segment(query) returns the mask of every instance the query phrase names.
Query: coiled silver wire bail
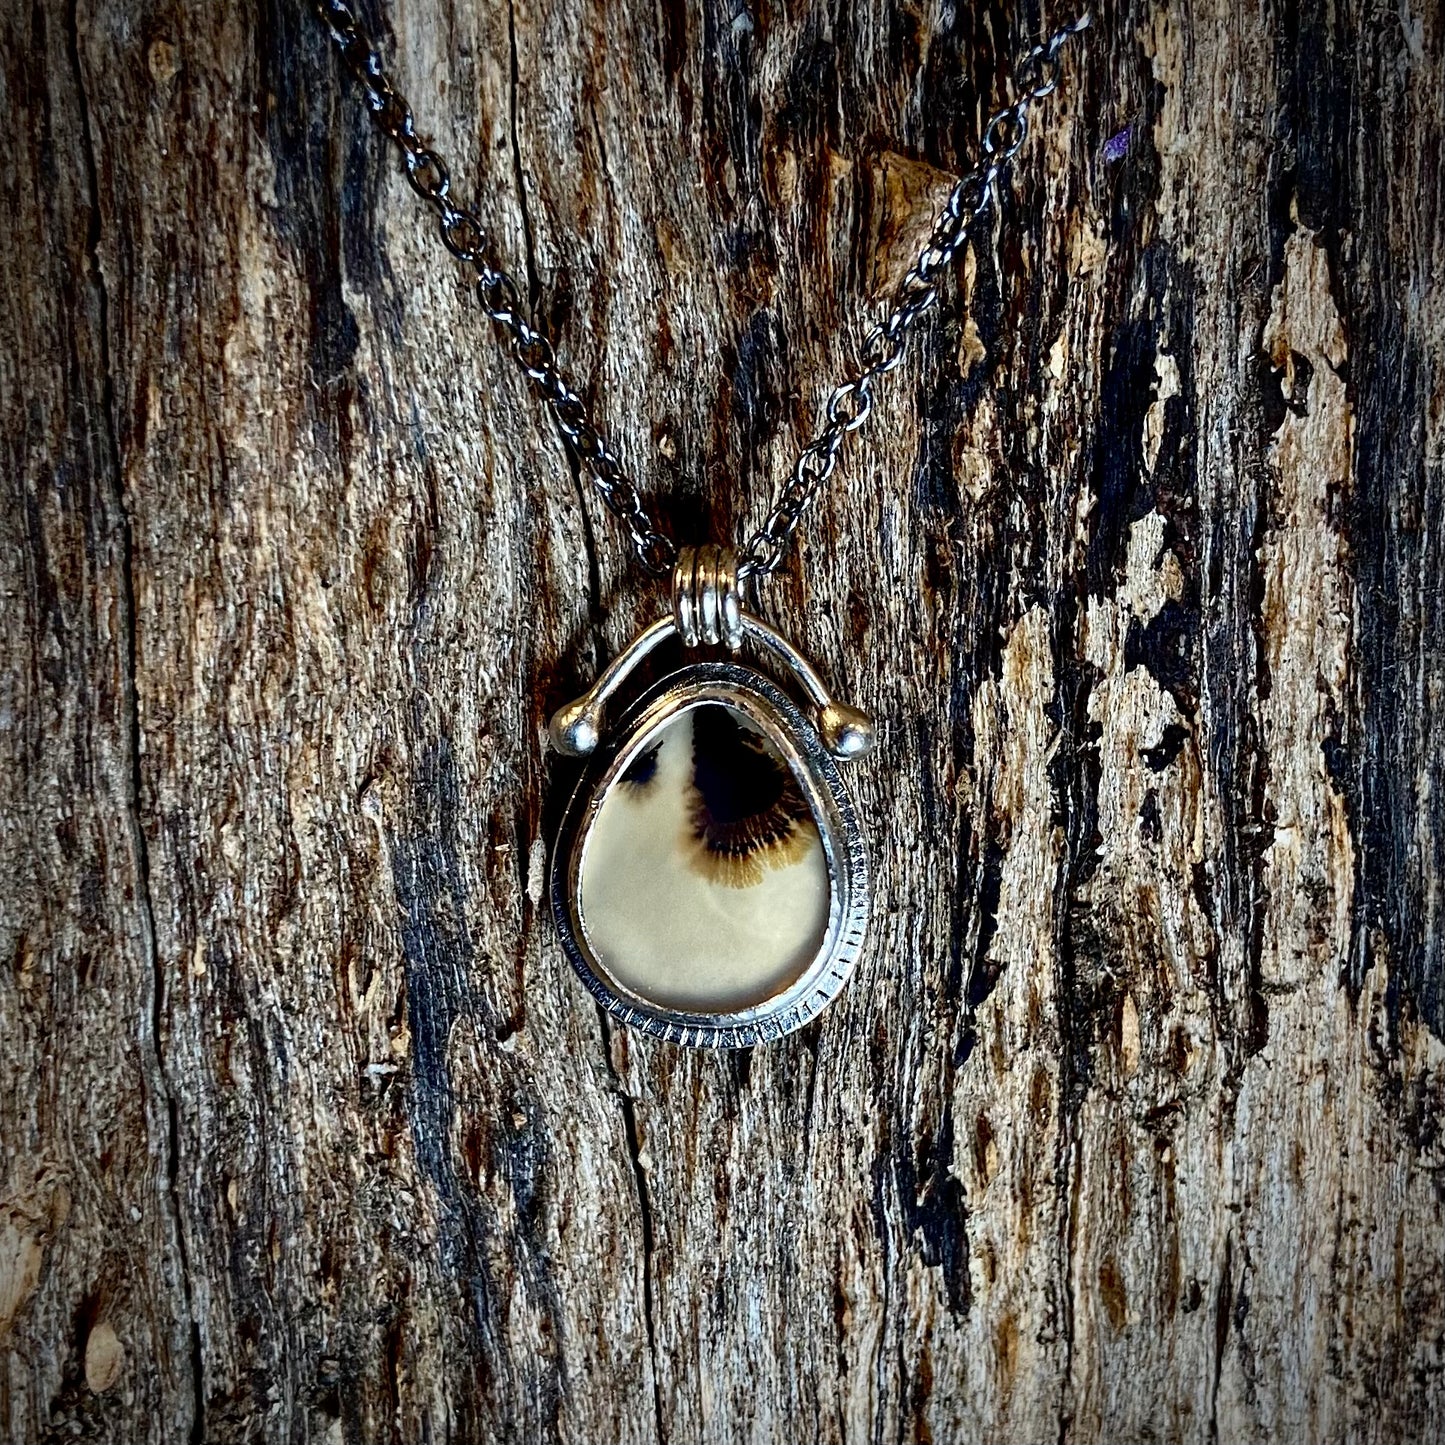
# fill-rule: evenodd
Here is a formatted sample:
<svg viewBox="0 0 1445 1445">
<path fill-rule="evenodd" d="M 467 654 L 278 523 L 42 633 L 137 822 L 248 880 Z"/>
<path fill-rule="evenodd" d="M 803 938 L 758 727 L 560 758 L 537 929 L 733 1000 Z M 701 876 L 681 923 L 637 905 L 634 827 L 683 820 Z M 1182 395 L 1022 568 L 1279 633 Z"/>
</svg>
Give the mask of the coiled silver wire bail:
<svg viewBox="0 0 1445 1445">
<path fill-rule="evenodd" d="M 734 652 L 739 650 L 743 637 L 742 603 L 738 587 L 737 555 L 732 549 L 712 544 L 680 547 L 673 573 L 673 611 L 678 634 L 686 648 L 721 645 Z"/>
</svg>

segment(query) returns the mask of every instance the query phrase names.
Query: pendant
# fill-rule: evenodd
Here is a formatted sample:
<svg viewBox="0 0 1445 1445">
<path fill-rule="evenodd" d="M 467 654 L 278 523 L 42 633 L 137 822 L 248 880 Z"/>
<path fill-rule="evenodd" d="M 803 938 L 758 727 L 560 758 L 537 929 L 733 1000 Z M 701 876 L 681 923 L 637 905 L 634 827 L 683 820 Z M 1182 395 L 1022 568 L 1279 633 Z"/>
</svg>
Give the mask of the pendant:
<svg viewBox="0 0 1445 1445">
<path fill-rule="evenodd" d="M 548 735 L 557 752 L 589 760 L 565 811 L 551 863 L 551 897 L 556 928 L 569 959 L 592 995 L 622 1022 L 662 1039 L 701 1047 L 738 1048 L 780 1037 L 813 1019 L 845 985 L 862 947 L 870 908 L 869 866 L 861 830 L 837 764 L 866 754 L 875 740 L 869 715 L 834 700 L 810 665 L 780 634 L 741 608 L 733 555 L 718 547 L 681 548 L 674 573 L 672 614 L 649 626 L 609 665 L 586 695 L 554 713 Z M 811 717 L 775 681 L 750 667 L 717 657 L 688 663 L 645 690 L 615 723 L 604 723 L 605 710 L 643 658 L 675 635 L 689 651 L 700 646 L 737 653 L 745 640 L 782 665 L 806 699 Z"/>
</svg>

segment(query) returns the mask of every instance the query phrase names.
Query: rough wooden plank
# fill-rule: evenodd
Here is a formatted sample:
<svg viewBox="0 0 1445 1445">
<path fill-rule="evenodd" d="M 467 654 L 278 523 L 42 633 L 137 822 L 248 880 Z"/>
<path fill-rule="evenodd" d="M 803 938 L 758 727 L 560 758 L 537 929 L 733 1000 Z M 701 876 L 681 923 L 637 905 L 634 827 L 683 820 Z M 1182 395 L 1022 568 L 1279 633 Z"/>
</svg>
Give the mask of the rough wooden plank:
<svg viewBox="0 0 1445 1445">
<path fill-rule="evenodd" d="M 0 1096 L 0 1414 L 11 1437 L 243 1440 L 1440 1439 L 1444 1383 L 1440 745 L 1445 379 L 1440 149 L 1445 16 L 1385 6 L 1108 6 L 1017 166 L 1004 222 L 978 231 L 949 291 L 766 602 L 829 676 L 888 722 L 881 755 L 853 775 L 875 839 L 880 915 L 858 984 L 798 1038 L 733 1057 L 696 1057 L 614 1028 L 567 975 L 541 908 L 546 841 L 566 778 L 540 755 L 541 724 L 658 606 L 451 269 L 304 8 L 42 3 L 2 21 L 12 264 L 1 277 L 6 631 L 0 1046 L 13 1089 Z M 366 16 L 625 458 L 685 541 L 754 524 L 1040 16 L 985 8 L 396 2 Z"/>
</svg>

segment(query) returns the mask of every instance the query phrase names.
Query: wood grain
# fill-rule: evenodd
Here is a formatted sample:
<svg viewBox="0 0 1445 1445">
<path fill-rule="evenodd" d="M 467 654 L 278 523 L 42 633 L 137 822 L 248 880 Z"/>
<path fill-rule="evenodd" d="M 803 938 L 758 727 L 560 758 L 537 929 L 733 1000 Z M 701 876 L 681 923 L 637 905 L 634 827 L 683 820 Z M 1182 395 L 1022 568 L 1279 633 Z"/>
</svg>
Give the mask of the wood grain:
<svg viewBox="0 0 1445 1445">
<path fill-rule="evenodd" d="M 873 840 L 880 903 L 870 953 L 847 996 L 794 1039 L 731 1057 L 697 1057 L 614 1029 L 568 973 L 541 906 L 547 841 L 567 778 L 542 755 L 542 724 L 659 605 L 450 266 L 304 7 L 42 0 L 0 11 L 4 487 L 0 819 L 0 1422 L 14 1441 L 1388 1441 L 1445 1439 L 1445 757 L 1434 722 L 1445 699 L 1444 15 L 1435 3 L 1106 4 L 1015 169 L 1003 220 L 982 229 L 765 605 L 838 686 L 885 721 L 881 754 L 853 775 Z M 622 455 L 683 541 L 755 526 L 1024 46 L 1048 19 L 1031 6 L 392 0 L 363 11 Z"/>
</svg>

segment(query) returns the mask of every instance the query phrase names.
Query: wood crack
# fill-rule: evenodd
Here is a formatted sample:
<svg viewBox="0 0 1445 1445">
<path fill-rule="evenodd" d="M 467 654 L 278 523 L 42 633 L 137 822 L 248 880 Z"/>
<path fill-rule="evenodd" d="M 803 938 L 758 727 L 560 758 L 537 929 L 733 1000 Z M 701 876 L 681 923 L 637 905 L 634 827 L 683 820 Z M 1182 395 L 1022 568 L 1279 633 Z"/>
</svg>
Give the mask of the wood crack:
<svg viewBox="0 0 1445 1445">
<path fill-rule="evenodd" d="M 1060 1368 L 1057 1443 L 1067 1445 L 1074 1424 L 1075 1406 L 1073 1381 L 1076 1347 L 1075 1302 L 1075 1262 L 1082 1168 L 1079 1149 L 1072 1138 L 1073 1114 L 1061 1109 L 1060 1132 L 1060 1186 L 1066 1186 L 1059 1227 L 1061 1251 L 1060 1328 L 1063 1339 L 1063 1356 Z"/>
<path fill-rule="evenodd" d="M 528 305 L 534 316 L 540 296 L 540 280 L 536 262 L 533 230 L 528 202 L 518 134 L 518 111 L 519 69 L 514 0 L 508 0 L 508 36 L 510 51 L 509 105 L 509 135 L 511 156 L 524 242 L 524 258 L 528 287 Z"/>
<path fill-rule="evenodd" d="M 1210 1411 L 1208 1437 L 1211 1442 L 1219 1442 L 1218 1406 L 1225 1348 L 1227 1340 L 1232 1299 L 1232 1276 L 1233 1234 L 1226 1234 L 1223 1265 L 1215 1303 L 1214 1359 L 1210 1395 Z"/>
<path fill-rule="evenodd" d="M 536 258 L 535 235 L 528 199 L 519 136 L 518 103 L 520 86 L 514 0 L 509 0 L 508 10 L 509 70 L 509 141 L 514 181 L 524 240 L 523 256 L 527 285 L 528 309 L 538 330 L 543 330 L 537 315 L 542 293 L 541 278 Z M 588 619 L 594 619 L 600 614 L 602 586 L 596 536 L 586 502 L 586 491 L 580 458 L 563 435 L 563 448 L 580 514 L 583 547 L 587 565 L 589 597 Z M 602 653 L 602 642 L 594 621 L 590 626 L 598 656 Z"/>
<path fill-rule="evenodd" d="M 655 1244 L 655 1227 L 646 1174 L 642 1163 L 640 1138 L 634 1098 L 612 1060 L 613 1026 L 600 1004 L 597 1011 L 602 1024 L 604 1052 L 621 1098 L 625 1137 L 638 1198 L 643 1250 L 643 1304 L 651 1372 L 656 1438 L 661 1445 L 667 1438 L 664 1422 L 659 1356 L 656 1335 L 653 1282 L 653 1263 Z"/>
<path fill-rule="evenodd" d="M 181 1284 L 190 1328 L 191 1441 L 196 1445 L 205 1438 L 203 1354 L 184 1227 L 180 1180 L 179 1111 L 166 1072 L 160 1041 L 164 1021 L 165 979 L 157 945 L 148 846 L 142 815 L 141 732 L 138 695 L 138 626 L 134 563 L 134 527 L 126 501 L 118 429 L 110 330 L 110 300 L 100 257 L 101 199 L 93 124 L 81 50 L 77 0 L 71 0 L 66 9 L 66 44 L 76 90 L 82 169 L 89 208 L 86 239 L 87 274 L 95 305 L 100 374 L 103 466 L 120 531 L 121 559 L 119 579 L 122 643 L 119 656 L 126 763 L 126 818 L 136 867 L 138 928 L 142 953 L 150 971 L 152 987 L 148 1013 L 141 1027 L 142 1043 L 148 1047 L 146 1076 L 165 1112 L 163 1169 L 166 1186 L 163 1207 L 176 1246 Z"/>
</svg>

